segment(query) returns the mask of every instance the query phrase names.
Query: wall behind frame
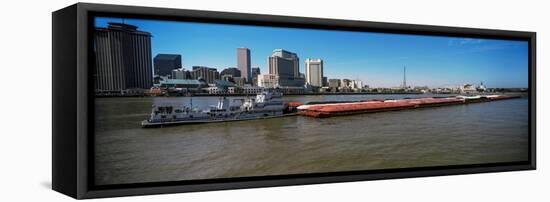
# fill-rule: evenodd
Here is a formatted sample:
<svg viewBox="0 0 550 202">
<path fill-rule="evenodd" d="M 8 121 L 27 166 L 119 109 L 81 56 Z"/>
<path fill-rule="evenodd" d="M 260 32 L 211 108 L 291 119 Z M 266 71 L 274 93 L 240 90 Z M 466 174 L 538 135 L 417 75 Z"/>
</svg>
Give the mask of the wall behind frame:
<svg viewBox="0 0 550 202">
<path fill-rule="evenodd" d="M 471 0 L 444 2 L 432 0 L 372 2 L 351 0 L 303 2 L 293 0 L 267 1 L 248 1 L 244 0 L 222 1 L 205 0 L 197 1 L 89 1 L 93 3 L 111 3 L 144 6 L 151 6 L 207 10 L 347 19 L 482 28 L 536 31 L 538 44 L 538 95 L 538 171 L 515 172 L 407 179 L 299 186 L 162 195 L 105 199 L 109 201 L 183 201 L 313 201 L 363 201 L 367 200 L 376 201 L 476 201 L 480 200 L 503 201 L 518 201 L 528 199 L 549 199 L 550 195 L 545 191 L 550 184 L 550 177 L 548 156 L 550 149 L 541 143 L 548 141 L 544 134 L 550 133 L 550 128 L 542 124 L 550 120 L 542 114 L 550 113 L 549 107 L 542 102 L 550 98 L 544 90 L 550 88 L 549 74 L 548 69 L 550 50 L 550 28 L 545 20 L 550 17 L 543 1 L 528 0 L 519 2 L 493 1 L 480 2 Z M 3 167 L 0 173 L 0 187 L 4 190 L 1 201 L 30 200 L 63 201 L 72 199 L 50 190 L 51 182 L 51 25 L 51 12 L 77 2 L 75 1 L 58 0 L 53 2 L 33 1 L 6 1 L 1 3 L 3 9 L 0 18 L 2 33 L 0 50 L 1 86 L 5 88 L 0 103 L 2 107 L 0 141 L 0 157 Z M 33 114 L 33 122 L 13 121 L 26 118 L 29 114 Z M 33 89 L 32 93 L 18 89 Z"/>
</svg>

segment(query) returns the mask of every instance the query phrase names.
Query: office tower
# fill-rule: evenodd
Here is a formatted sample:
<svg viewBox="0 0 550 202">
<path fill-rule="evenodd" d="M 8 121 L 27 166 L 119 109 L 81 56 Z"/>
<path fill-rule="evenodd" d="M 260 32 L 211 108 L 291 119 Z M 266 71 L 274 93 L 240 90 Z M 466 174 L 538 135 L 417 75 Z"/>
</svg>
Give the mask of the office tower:
<svg viewBox="0 0 550 202">
<path fill-rule="evenodd" d="M 185 70 L 186 69 L 180 68 L 179 69 L 175 69 L 171 71 L 171 78 L 174 79 L 190 79 L 190 72 Z"/>
<path fill-rule="evenodd" d="M 296 86 L 296 87 L 304 85 L 304 79 L 300 78 L 299 65 L 299 59 L 296 53 L 294 53 L 281 49 L 275 49 L 270 57 L 268 58 L 269 74 L 276 75 L 278 76 L 279 82 L 278 82 L 280 86 Z"/>
<path fill-rule="evenodd" d="M 274 74 L 279 75 L 282 79 L 293 78 L 299 78 L 299 59 L 296 53 L 294 53 L 281 49 L 275 49 L 272 54 L 269 58 L 269 74 Z"/>
<path fill-rule="evenodd" d="M 215 80 L 219 80 L 220 79 L 220 75 L 216 68 L 212 68 L 203 66 L 192 66 L 193 70 L 191 72 L 191 78 L 194 79 L 198 80 L 199 79 L 203 79 L 206 83 L 210 84 L 214 83 Z"/>
<path fill-rule="evenodd" d="M 154 64 L 154 75 L 161 76 L 165 76 L 170 75 L 172 70 L 181 68 L 182 66 L 181 55 L 177 54 L 158 54 L 153 58 Z"/>
<path fill-rule="evenodd" d="M 261 74 L 260 68 L 258 67 L 253 67 L 252 70 L 252 77 L 256 77 Z"/>
<path fill-rule="evenodd" d="M 340 79 L 329 79 L 328 82 L 330 84 L 328 84 L 330 88 L 336 88 L 340 87 L 341 81 Z"/>
<path fill-rule="evenodd" d="M 256 86 L 258 81 L 258 77 L 261 73 L 261 72 L 259 67 L 253 67 L 252 70 L 252 85 L 255 86 Z"/>
<path fill-rule="evenodd" d="M 151 45 L 151 35 L 150 33 L 137 30 L 138 27 L 132 25 L 120 23 L 109 23 L 107 28 L 95 28 L 94 35 L 95 68 L 94 72 L 95 80 L 95 89 L 100 90 L 117 91 L 136 88 L 146 89 L 152 87 L 153 81 L 153 75 Z"/>
<path fill-rule="evenodd" d="M 317 87 L 322 87 L 323 85 L 323 61 L 320 59 L 306 59 L 305 62 L 305 75 L 306 83 L 312 86 Z"/>
<path fill-rule="evenodd" d="M 242 48 L 237 48 L 237 66 L 241 73 L 241 77 L 245 78 L 245 79 L 247 83 L 252 82 L 251 67 L 250 51 L 248 48 L 240 47 Z"/>
</svg>

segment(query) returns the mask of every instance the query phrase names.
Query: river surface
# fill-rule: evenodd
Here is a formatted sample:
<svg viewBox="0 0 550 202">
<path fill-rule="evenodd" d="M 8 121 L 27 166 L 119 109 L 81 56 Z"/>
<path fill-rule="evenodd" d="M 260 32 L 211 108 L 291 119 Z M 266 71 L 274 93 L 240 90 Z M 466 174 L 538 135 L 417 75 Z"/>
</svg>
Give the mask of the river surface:
<svg viewBox="0 0 550 202">
<path fill-rule="evenodd" d="M 258 120 L 191 125 L 146 129 L 140 128 L 140 121 L 147 119 L 153 103 L 169 103 L 189 105 L 191 101 L 189 97 L 149 97 L 145 98 L 96 98 L 95 143 L 95 183 L 99 185 L 239 177 L 363 170 L 397 168 L 521 161 L 528 161 L 528 98 L 462 105 L 355 115 L 321 119 L 298 116 Z M 285 101 L 297 101 L 358 100 L 380 98 L 424 97 L 433 95 L 324 95 L 320 96 L 285 96 Z M 202 107 L 217 104 L 217 97 L 192 97 L 193 106 Z"/>
</svg>

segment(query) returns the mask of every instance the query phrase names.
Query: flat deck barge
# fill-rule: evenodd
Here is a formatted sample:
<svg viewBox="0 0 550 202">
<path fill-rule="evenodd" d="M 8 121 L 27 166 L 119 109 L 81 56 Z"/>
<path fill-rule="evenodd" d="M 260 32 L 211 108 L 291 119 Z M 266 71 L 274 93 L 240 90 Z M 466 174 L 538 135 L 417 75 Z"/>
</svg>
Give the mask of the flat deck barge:
<svg viewBox="0 0 550 202">
<path fill-rule="evenodd" d="M 520 96 L 494 95 L 479 95 L 477 96 L 464 96 L 442 97 L 415 98 L 411 99 L 385 100 L 367 100 L 359 101 L 323 103 L 310 103 L 297 107 L 298 111 L 300 115 L 318 118 L 323 118 L 356 114 L 389 111 L 403 110 L 410 109 L 456 105 L 503 100 L 509 99 L 520 98 Z"/>
</svg>

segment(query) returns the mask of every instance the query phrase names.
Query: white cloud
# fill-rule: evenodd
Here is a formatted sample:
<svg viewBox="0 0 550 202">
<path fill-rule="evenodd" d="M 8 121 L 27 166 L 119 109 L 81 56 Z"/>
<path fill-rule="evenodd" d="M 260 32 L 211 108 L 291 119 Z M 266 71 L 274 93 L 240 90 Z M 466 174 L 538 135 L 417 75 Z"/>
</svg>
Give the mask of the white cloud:
<svg viewBox="0 0 550 202">
<path fill-rule="evenodd" d="M 448 44 L 450 46 L 459 46 L 463 45 L 478 44 L 482 43 L 484 41 L 483 39 L 465 38 L 452 38 L 454 39 L 449 39 Z"/>
</svg>

